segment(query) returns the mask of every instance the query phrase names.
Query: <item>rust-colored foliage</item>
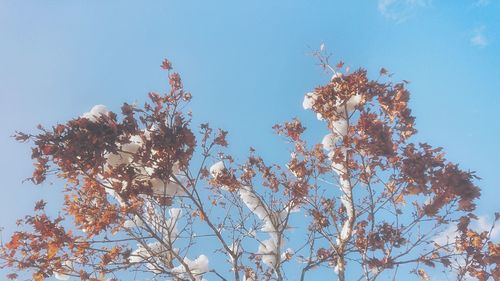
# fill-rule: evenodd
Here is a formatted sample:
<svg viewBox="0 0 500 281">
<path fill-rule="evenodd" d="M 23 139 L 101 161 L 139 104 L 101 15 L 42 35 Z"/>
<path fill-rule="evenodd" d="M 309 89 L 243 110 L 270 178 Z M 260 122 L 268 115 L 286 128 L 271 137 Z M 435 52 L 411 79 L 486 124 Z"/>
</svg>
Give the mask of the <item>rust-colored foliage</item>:
<svg viewBox="0 0 500 281">
<path fill-rule="evenodd" d="M 266 162 L 252 147 L 248 159 L 239 163 L 224 151 L 229 146 L 227 130 L 214 130 L 207 124 L 202 124 L 197 135 L 191 127 L 191 114 L 183 111 L 193 95 L 185 90 L 180 76 L 166 59 L 160 66 L 168 75 L 169 90 L 164 94 L 150 93 L 148 102 L 141 106 L 124 104 L 119 115 L 99 105 L 81 116 L 50 128 L 39 127 L 37 134 L 16 133 L 17 141 L 33 143 L 32 155 L 35 165 L 31 181 L 40 185 L 53 175 L 64 181 L 64 205 L 59 216 L 53 219 L 45 212 L 46 201 L 38 201 L 34 208 L 35 214 L 18 221 L 20 228 L 0 250 L 1 266 L 14 270 L 6 277 L 14 280 L 27 271 L 33 280 L 43 280 L 51 276 L 64 280 L 72 276 L 84 280 L 118 280 L 119 272 L 135 271 L 150 276 L 180 280 L 200 280 L 207 275 L 227 281 L 229 273 L 236 280 L 265 280 L 306 279 L 308 271 L 318 268 L 332 269 L 341 281 L 354 279 L 345 275 L 347 266 L 360 267 L 362 275 L 355 278 L 366 280 L 394 278 L 405 269 L 423 280 L 431 280 L 429 269 L 441 265 L 459 279 L 500 280 L 500 246 L 491 237 L 493 230 L 480 232 L 472 226 L 478 218 L 472 213 L 481 190 L 475 185 L 476 175 L 446 160 L 441 148 L 434 148 L 425 143 L 414 144 L 410 138 L 416 133 L 415 120 L 408 106 L 410 95 L 405 83 L 386 82 L 388 71 L 381 68 L 379 80 L 371 80 L 364 69 L 349 73 L 341 62 L 332 67 L 323 53 L 316 53 L 320 62 L 334 77 L 305 96 L 304 108 L 313 111 L 324 124 L 326 135 L 321 144 L 306 138 L 306 128 L 298 118 L 274 126 L 276 133 L 284 137 L 291 146 L 290 159 L 283 166 Z M 192 256 L 197 243 L 196 228 L 203 229 L 213 241 L 205 254 L 224 255 L 228 264 L 209 266 L 206 255 Z M 299 279 L 283 272 L 290 263 L 301 269 Z M 283 249 L 290 238 L 306 242 L 298 249 Z M 304 237 L 294 237 L 291 227 L 303 228 Z M 438 239 L 450 227 L 456 228 L 446 240 Z"/>
</svg>

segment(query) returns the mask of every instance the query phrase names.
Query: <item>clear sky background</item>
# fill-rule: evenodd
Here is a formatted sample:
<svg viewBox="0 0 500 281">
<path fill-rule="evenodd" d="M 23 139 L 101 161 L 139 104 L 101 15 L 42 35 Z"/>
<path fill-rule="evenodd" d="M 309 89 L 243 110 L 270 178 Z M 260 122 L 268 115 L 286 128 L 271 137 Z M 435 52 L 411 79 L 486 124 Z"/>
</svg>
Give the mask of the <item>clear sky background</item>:
<svg viewBox="0 0 500 281">
<path fill-rule="evenodd" d="M 273 134 L 271 126 L 297 116 L 303 120 L 311 136 L 320 142 L 327 129 L 309 112 L 303 111 L 301 104 L 304 94 L 330 78 L 323 73 L 309 53 L 323 42 L 336 60 L 343 60 L 352 68 L 365 67 L 375 76 L 382 66 L 395 73 L 394 80 L 410 79 L 411 103 L 419 132 L 417 140 L 444 147 L 448 159 L 460 163 L 462 168 L 478 171 L 483 194 L 478 209 L 479 215 L 499 211 L 500 153 L 500 0 L 433 1 L 421 0 L 288 1 L 284 0 L 262 1 L 36 1 L 0 0 L 0 154 L 1 192 L 0 201 L 0 226 L 5 226 L 4 239 L 14 228 L 15 219 L 32 212 L 33 203 L 41 197 L 50 198 L 56 196 L 59 183 L 38 189 L 21 180 L 30 176 L 32 169 L 29 146 L 16 143 L 10 136 L 17 130 L 31 132 L 39 124 L 50 125 L 67 120 L 89 110 L 94 104 L 104 104 L 117 111 L 122 102 L 144 101 L 148 91 L 165 91 L 167 82 L 159 66 L 163 58 L 169 58 L 183 77 L 185 86 L 195 96 L 191 105 L 197 124 L 208 121 L 214 126 L 230 130 L 230 150 L 242 156 L 252 145 L 269 160 L 283 161 L 289 156 L 282 140 Z"/>
</svg>

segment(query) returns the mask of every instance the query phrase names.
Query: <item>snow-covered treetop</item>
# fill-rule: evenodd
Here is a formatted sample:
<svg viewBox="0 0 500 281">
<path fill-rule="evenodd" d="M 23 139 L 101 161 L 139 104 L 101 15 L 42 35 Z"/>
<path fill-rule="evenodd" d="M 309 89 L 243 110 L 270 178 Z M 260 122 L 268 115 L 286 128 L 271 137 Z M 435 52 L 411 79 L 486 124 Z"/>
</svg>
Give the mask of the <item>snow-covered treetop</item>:
<svg viewBox="0 0 500 281">
<path fill-rule="evenodd" d="M 384 69 L 377 80 L 371 80 L 364 69 L 350 72 L 341 63 L 331 67 L 323 48 L 316 56 L 333 77 L 304 95 L 303 108 L 313 113 L 325 126 L 311 138 L 300 120 L 296 119 L 274 126 L 276 133 L 285 138 L 290 147 L 290 160 L 283 164 L 268 163 L 253 148 L 243 161 L 228 154 L 228 131 L 214 130 L 206 123 L 192 129 L 191 113 L 185 108 L 193 96 L 184 87 L 179 74 L 174 72 L 169 60 L 160 65 L 167 73 L 170 89 L 164 94 L 150 93 L 148 102 L 142 107 L 124 104 L 118 114 L 99 104 L 79 117 L 32 134 L 17 133 L 18 141 L 30 141 L 34 144 L 32 155 L 36 165 L 31 181 L 38 185 L 55 175 L 64 181 L 64 204 L 59 215 L 52 219 L 44 201 L 37 202 L 34 214 L 18 221 L 20 228 L 0 249 L 0 266 L 15 270 L 7 277 L 15 279 L 26 270 L 37 281 L 52 277 L 61 280 L 129 280 L 133 278 L 149 280 L 314 280 L 322 274 L 334 274 L 340 280 L 358 280 L 393 279 L 403 271 L 429 281 L 428 269 L 440 265 L 458 278 L 500 279 L 498 266 L 500 247 L 494 240 L 494 223 L 490 229 L 473 227 L 478 221 L 473 212 L 481 190 L 474 183 L 475 175 L 446 160 L 441 150 L 424 143 L 414 145 L 410 138 L 415 134 L 414 119 L 408 106 L 409 94 L 405 83 L 392 83 Z"/>
</svg>

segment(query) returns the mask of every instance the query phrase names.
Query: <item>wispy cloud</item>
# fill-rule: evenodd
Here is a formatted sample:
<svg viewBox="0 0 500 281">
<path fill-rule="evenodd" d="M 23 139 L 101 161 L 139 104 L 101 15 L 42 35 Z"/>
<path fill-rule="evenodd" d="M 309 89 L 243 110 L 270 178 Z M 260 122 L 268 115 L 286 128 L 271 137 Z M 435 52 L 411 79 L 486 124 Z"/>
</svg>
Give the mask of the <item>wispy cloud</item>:
<svg viewBox="0 0 500 281">
<path fill-rule="evenodd" d="M 483 26 L 476 28 L 473 32 L 472 37 L 471 35 L 470 41 L 471 45 L 477 47 L 482 48 L 488 45 L 488 40 L 484 33 L 485 29 L 485 26 Z"/>
<path fill-rule="evenodd" d="M 476 6 L 487 6 L 492 2 L 489 0 L 476 0 L 474 4 Z"/>
<path fill-rule="evenodd" d="M 478 216 L 478 219 L 473 221 L 469 227 L 479 233 L 486 232 L 490 232 L 490 239 L 497 244 L 500 239 L 500 222 L 493 220 L 490 216 L 486 215 Z M 434 237 L 434 242 L 442 246 L 449 244 L 453 244 L 459 234 L 456 223 L 454 223 Z M 459 256 L 455 258 L 453 262 L 455 266 L 459 265 L 460 266 L 464 266 L 464 258 Z M 467 274 L 465 280 L 473 280 L 468 274 Z M 453 272 L 455 274 L 458 272 L 454 269 Z"/>
<path fill-rule="evenodd" d="M 418 9 L 427 7 L 431 4 L 431 0 L 378 0 L 378 9 L 381 14 L 385 17 L 392 20 L 396 21 L 397 23 L 401 23 L 413 17 Z"/>
<path fill-rule="evenodd" d="M 486 215 L 480 215 L 477 220 L 473 221 L 471 227 L 476 231 L 480 233 L 485 231 L 490 232 L 490 236 L 491 240 L 495 241 L 495 242 L 500 240 L 500 222 L 495 222 L 490 216 Z M 449 243 L 453 242 L 459 233 L 457 229 L 457 224 L 453 222 L 449 227 L 445 229 L 436 236 L 434 238 L 434 242 L 440 245 L 445 245 Z"/>
</svg>

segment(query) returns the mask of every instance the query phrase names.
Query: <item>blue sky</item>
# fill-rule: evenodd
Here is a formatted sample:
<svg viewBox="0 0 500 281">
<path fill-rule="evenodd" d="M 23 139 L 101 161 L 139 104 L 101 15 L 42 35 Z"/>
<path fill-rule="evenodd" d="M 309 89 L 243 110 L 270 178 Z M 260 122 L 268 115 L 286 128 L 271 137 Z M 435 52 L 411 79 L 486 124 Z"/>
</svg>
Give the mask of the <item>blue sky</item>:
<svg viewBox="0 0 500 281">
<path fill-rule="evenodd" d="M 243 156 L 249 146 L 255 146 L 268 160 L 283 161 L 288 153 L 281 139 L 273 135 L 271 126 L 296 116 L 302 119 L 313 137 L 320 141 L 326 130 L 311 114 L 302 110 L 301 103 L 304 93 L 328 80 L 309 53 L 323 42 L 336 60 L 343 60 L 352 68 L 365 67 L 374 74 L 383 66 L 396 74 L 395 79 L 410 79 L 411 105 L 417 118 L 418 140 L 445 147 L 449 160 L 461 163 L 463 168 L 477 171 L 484 194 L 477 212 L 484 214 L 499 211 L 497 200 L 499 196 L 500 124 L 498 114 L 500 103 L 500 0 L 433 1 L 429 0 L 285 1 L 12 1 L 0 0 L 0 102 L 2 106 L 0 132 L 0 169 L 3 181 L 0 187 L 4 195 L 0 197 L 0 225 L 6 227 L 6 233 L 12 231 L 15 219 L 31 212 L 34 201 L 40 197 L 55 197 L 57 185 L 39 189 L 20 181 L 30 175 L 32 166 L 27 145 L 17 144 L 9 137 L 15 130 L 32 131 L 37 124 L 49 125 L 66 120 L 87 111 L 95 104 L 104 104 L 113 109 L 118 109 L 122 102 L 143 101 L 148 91 L 163 91 L 167 83 L 159 66 L 163 58 L 168 57 L 183 77 L 186 88 L 194 94 L 191 106 L 197 123 L 209 121 L 212 125 L 230 130 L 231 151 Z"/>
</svg>

